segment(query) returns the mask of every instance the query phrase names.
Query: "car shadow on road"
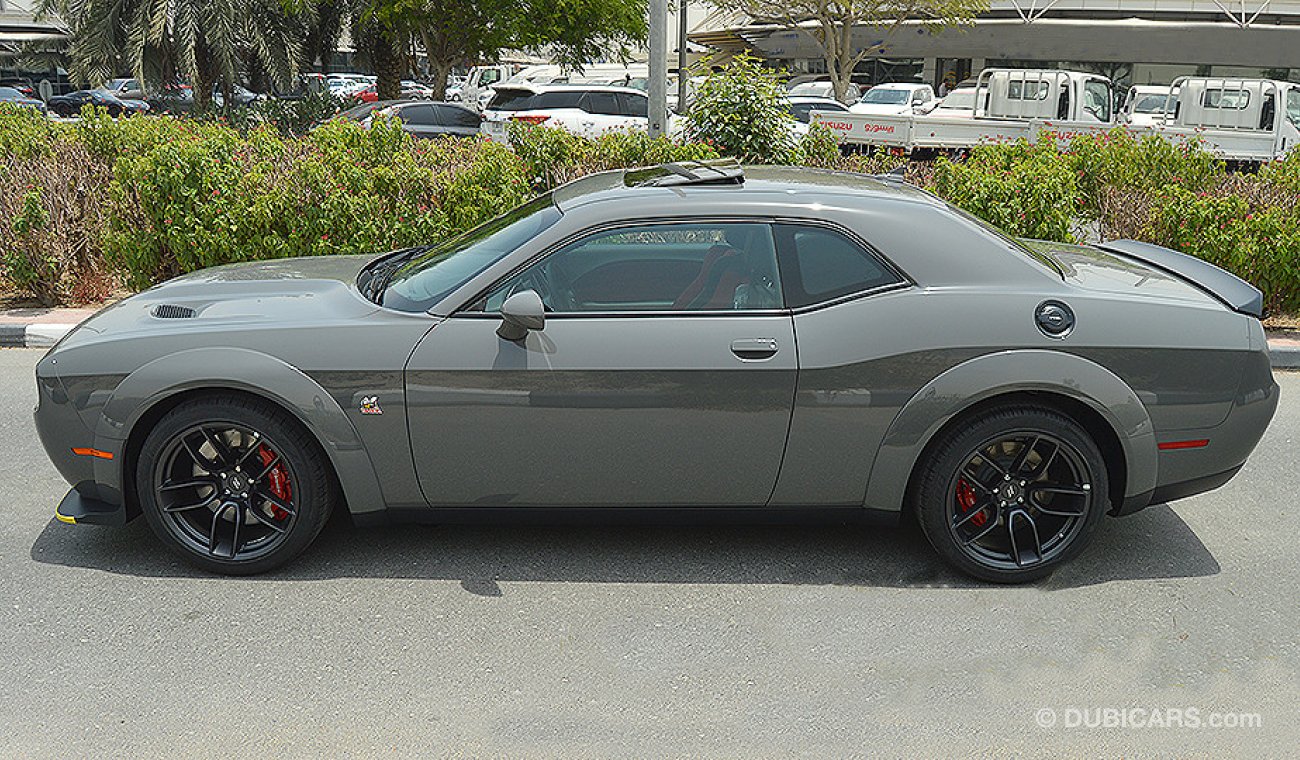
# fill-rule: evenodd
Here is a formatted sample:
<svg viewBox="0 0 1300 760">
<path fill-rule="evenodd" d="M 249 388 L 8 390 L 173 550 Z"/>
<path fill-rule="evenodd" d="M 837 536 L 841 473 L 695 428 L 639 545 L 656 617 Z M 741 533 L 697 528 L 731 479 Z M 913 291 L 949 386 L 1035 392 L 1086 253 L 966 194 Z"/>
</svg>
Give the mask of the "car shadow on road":
<svg viewBox="0 0 1300 760">
<path fill-rule="evenodd" d="M 359 529 L 334 519 L 305 554 L 286 567 L 256 578 L 280 581 L 362 577 L 458 581 L 467 592 L 485 596 L 501 595 L 500 582 L 556 582 L 828 585 L 875 587 L 978 587 L 984 585 L 953 572 L 939 561 L 914 523 L 898 525 L 674 526 L 650 525 L 546 526 L 512 525 L 410 525 Z M 1157 505 L 1129 518 L 1104 520 L 1085 554 L 1036 586 L 1045 590 L 1079 587 L 1114 581 L 1208 576 L 1221 568 L 1193 531 L 1167 505 Z M 37 562 L 148 577 L 202 577 L 206 575 L 167 553 L 141 519 L 124 528 L 67 526 L 52 520 L 32 546 L 31 557 Z"/>
</svg>

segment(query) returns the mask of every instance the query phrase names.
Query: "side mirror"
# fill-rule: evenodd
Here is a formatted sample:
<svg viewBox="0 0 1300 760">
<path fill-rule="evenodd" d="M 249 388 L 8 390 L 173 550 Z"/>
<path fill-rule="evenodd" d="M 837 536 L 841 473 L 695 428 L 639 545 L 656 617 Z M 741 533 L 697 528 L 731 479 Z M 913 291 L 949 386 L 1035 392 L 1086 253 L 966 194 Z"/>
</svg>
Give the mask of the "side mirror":
<svg viewBox="0 0 1300 760">
<path fill-rule="evenodd" d="M 513 294 L 502 303 L 501 312 L 502 322 L 497 329 L 497 334 L 504 339 L 512 341 L 521 341 L 526 337 L 529 331 L 545 329 L 545 308 L 540 296 L 534 290 L 525 290 Z"/>
</svg>

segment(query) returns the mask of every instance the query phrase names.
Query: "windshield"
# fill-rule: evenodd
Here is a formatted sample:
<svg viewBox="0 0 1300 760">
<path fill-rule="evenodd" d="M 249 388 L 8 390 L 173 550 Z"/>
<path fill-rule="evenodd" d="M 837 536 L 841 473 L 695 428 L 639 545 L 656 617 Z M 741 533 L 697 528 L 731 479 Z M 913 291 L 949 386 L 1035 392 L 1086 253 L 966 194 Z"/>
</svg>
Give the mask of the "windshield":
<svg viewBox="0 0 1300 760">
<path fill-rule="evenodd" d="M 946 96 L 941 102 L 939 106 L 940 109 L 967 109 L 972 110 L 975 108 L 976 96 L 976 90 L 972 89 L 957 90 Z"/>
<path fill-rule="evenodd" d="M 887 89 L 877 88 L 869 91 L 863 96 L 860 102 L 870 104 L 900 105 L 908 103 L 909 91 L 901 89 Z"/>
<path fill-rule="evenodd" d="M 1134 113 L 1152 114 L 1164 112 L 1167 96 L 1163 94 L 1157 95 L 1141 95 L 1137 97 L 1132 109 Z M 1172 100 L 1168 101 L 1172 104 Z"/>
<path fill-rule="evenodd" d="M 1293 89 L 1288 93 L 1286 110 L 1288 119 L 1295 127 L 1300 128 L 1300 89 Z"/>
<path fill-rule="evenodd" d="M 558 221 L 561 214 L 548 193 L 424 253 L 396 271 L 381 298 L 382 305 L 399 310 L 415 312 L 426 311 L 452 292 L 502 258 Z"/>
</svg>

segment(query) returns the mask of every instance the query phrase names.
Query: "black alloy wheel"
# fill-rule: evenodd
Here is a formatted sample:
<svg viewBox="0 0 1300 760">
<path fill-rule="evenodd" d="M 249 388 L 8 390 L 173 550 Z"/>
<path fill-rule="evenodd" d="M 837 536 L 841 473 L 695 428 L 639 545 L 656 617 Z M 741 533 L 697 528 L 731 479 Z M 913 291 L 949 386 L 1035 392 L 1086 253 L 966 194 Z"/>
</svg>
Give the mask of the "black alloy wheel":
<svg viewBox="0 0 1300 760">
<path fill-rule="evenodd" d="M 201 567 L 218 572 L 238 574 L 259 573 L 287 561 L 305 548 L 321 530 L 333 504 L 333 485 L 319 447 L 298 422 L 267 402 L 233 397 L 213 397 L 183 404 L 164 417 L 147 437 L 136 466 L 137 492 L 143 511 L 155 533 L 187 559 Z"/>
<path fill-rule="evenodd" d="M 923 530 L 944 559 L 967 573 L 986 580 L 1021 582 L 1044 576 L 1082 549 L 1106 506 L 1108 487 L 1104 458 L 1085 430 L 1073 420 L 1049 409 L 1013 408 L 993 412 L 950 434 L 939 446 L 920 481 L 916 503 Z"/>
</svg>

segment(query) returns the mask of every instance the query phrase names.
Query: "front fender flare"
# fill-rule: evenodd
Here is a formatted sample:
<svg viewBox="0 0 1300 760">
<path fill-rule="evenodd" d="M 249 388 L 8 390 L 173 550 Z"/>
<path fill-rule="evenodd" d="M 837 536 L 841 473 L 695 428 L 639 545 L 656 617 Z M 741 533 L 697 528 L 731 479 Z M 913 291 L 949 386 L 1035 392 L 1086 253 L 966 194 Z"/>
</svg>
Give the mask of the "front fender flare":
<svg viewBox="0 0 1300 760">
<path fill-rule="evenodd" d="M 97 448 L 125 453 L 126 442 L 143 415 L 157 404 L 179 393 L 198 389 L 235 390 L 250 393 L 277 404 L 295 415 L 321 444 L 335 470 L 351 513 L 381 512 L 385 506 L 372 462 L 351 422 L 332 396 L 302 371 L 275 357 L 248 349 L 223 347 L 192 349 L 165 356 L 139 367 L 120 383 L 102 409 L 94 431 Z M 115 460 L 95 460 L 95 478 L 102 488 L 121 494 L 127 478 L 125 456 L 120 456 Z"/>
<path fill-rule="evenodd" d="M 1066 396 L 1085 404 L 1102 416 L 1116 434 L 1123 450 L 1127 473 L 1125 497 L 1147 493 L 1156 486 L 1158 464 L 1153 425 L 1147 411 L 1133 390 L 1120 378 L 1101 365 L 1071 353 L 1034 349 L 1005 351 L 978 356 L 943 372 L 920 390 L 903 406 L 885 435 L 871 469 L 865 504 L 876 509 L 900 510 L 910 477 L 926 445 L 947 422 L 976 403 L 1004 394 L 1029 391 L 1048 392 Z"/>
</svg>

